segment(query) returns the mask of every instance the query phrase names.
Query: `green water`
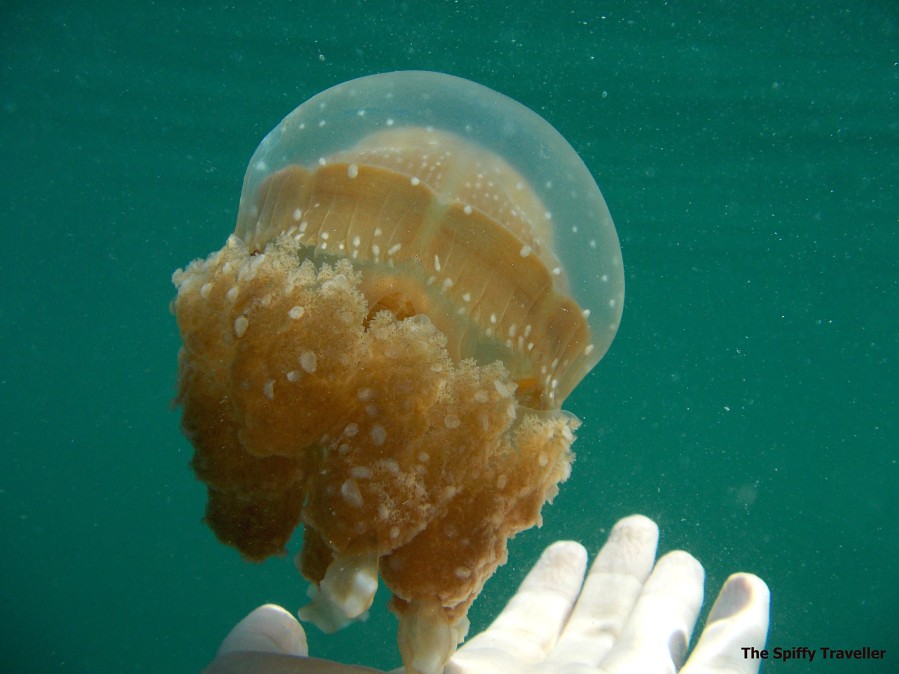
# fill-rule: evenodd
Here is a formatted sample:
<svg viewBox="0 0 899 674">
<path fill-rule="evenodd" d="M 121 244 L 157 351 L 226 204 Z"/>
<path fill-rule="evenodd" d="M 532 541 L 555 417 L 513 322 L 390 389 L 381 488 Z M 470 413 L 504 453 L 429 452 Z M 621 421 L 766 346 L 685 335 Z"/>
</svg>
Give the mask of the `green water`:
<svg viewBox="0 0 899 674">
<path fill-rule="evenodd" d="M 619 229 L 628 291 L 622 327 L 611 351 L 568 401 L 582 421 L 573 476 L 545 515 L 545 526 L 517 537 L 510 558 L 472 609 L 473 629 L 484 628 L 546 543 L 566 536 L 596 549 L 617 517 L 640 511 L 661 524 L 663 550 L 686 547 L 706 565 L 709 596 L 732 570 L 754 571 L 768 581 L 774 597 L 770 645 L 886 648 L 886 663 L 769 663 L 765 672 L 894 672 L 899 670 L 899 481 L 897 461 L 897 283 L 899 4 L 882 2 L 639 3 L 240 3 L 216 10 L 193 3 L 0 3 L 0 137 L 2 144 L 3 299 L 0 305 L 0 418 L 4 434 L 0 465 L 0 604 L 4 612 L 0 670 L 12 672 L 194 672 L 206 663 L 233 622 L 265 600 L 295 609 L 305 601 L 305 586 L 285 558 L 249 566 L 200 524 L 205 493 L 186 466 L 191 452 L 171 408 L 179 340 L 169 307 L 172 270 L 219 247 L 233 227 L 244 168 L 261 137 L 298 103 L 332 84 L 369 73 L 410 68 L 446 71 L 493 87 L 540 112 L 568 138 L 597 177 Z M 328 638 L 309 628 L 313 654 L 385 667 L 395 665 L 395 624 L 380 595 L 370 621 Z"/>
</svg>

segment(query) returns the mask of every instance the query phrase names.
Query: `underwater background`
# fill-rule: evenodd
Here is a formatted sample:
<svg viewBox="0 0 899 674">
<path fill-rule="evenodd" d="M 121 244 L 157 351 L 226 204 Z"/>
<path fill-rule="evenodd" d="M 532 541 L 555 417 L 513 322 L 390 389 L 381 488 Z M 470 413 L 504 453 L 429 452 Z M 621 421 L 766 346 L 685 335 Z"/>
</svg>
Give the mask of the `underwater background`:
<svg viewBox="0 0 899 674">
<path fill-rule="evenodd" d="M 612 349 L 565 404 L 582 420 L 573 475 L 545 514 L 545 524 L 511 541 L 509 562 L 492 578 L 471 611 L 473 634 L 493 618 L 546 544 L 569 537 L 596 551 L 617 518 L 639 511 L 661 525 L 660 551 L 686 548 L 706 566 L 707 609 L 727 574 L 742 569 L 764 577 L 773 592 L 769 646 L 888 649 L 886 662 L 767 662 L 764 672 L 899 672 L 899 445 L 897 396 L 899 153 L 897 2 L 318 2 L 214 3 L 0 2 L 0 142 L 5 160 L 0 192 L 4 254 L 0 330 L 0 535 L 0 604 L 4 614 L 0 670 L 12 672 L 195 672 L 208 663 L 226 632 L 253 607 L 269 601 L 294 610 L 306 602 L 306 586 L 287 557 L 248 564 L 201 524 L 206 492 L 187 466 L 191 453 L 172 405 L 180 339 L 169 307 L 172 271 L 220 247 L 233 228 L 245 166 L 261 138 L 299 103 L 334 84 L 363 75 L 402 69 L 437 70 L 474 80 L 518 100 L 544 116 L 578 151 L 601 187 L 617 227 L 625 263 L 627 306 Z M 368 621 L 328 637 L 308 626 L 311 654 L 385 668 L 398 665 L 394 621 L 380 592 Z"/>
</svg>

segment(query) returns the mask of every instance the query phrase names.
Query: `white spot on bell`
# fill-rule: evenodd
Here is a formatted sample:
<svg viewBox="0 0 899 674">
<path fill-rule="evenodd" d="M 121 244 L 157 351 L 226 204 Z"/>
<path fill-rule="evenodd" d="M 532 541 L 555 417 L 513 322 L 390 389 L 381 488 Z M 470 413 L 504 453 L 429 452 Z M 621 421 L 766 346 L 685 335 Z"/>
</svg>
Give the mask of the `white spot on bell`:
<svg viewBox="0 0 899 674">
<path fill-rule="evenodd" d="M 351 505 L 362 508 L 363 502 L 362 496 L 354 479 L 348 479 L 341 484 L 340 492 L 344 499 Z"/>
<path fill-rule="evenodd" d="M 507 398 L 511 397 L 512 393 L 509 388 L 502 382 L 497 379 L 496 378 L 493 382 L 494 387 L 498 394 L 503 398 Z"/>
<path fill-rule="evenodd" d="M 386 440 L 387 435 L 386 430 L 380 424 L 376 424 L 371 427 L 370 436 L 373 442 L 377 446 L 383 445 Z"/>
<path fill-rule="evenodd" d="M 366 479 L 370 478 L 372 474 L 370 469 L 365 466 L 355 466 L 351 468 L 350 473 L 353 478 L 360 479 Z"/>
<path fill-rule="evenodd" d="M 300 366 L 306 373 L 314 373 L 317 368 L 317 359 L 316 354 L 312 351 L 307 350 L 302 352 L 299 359 Z"/>
</svg>

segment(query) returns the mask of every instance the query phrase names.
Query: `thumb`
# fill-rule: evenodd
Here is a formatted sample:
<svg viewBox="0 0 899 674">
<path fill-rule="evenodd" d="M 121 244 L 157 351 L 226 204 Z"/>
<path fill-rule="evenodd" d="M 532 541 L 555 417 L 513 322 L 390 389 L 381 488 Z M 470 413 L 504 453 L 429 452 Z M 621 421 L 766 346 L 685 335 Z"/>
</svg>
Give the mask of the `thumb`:
<svg viewBox="0 0 899 674">
<path fill-rule="evenodd" d="M 236 651 L 248 651 L 265 652 L 308 657 L 308 646 L 306 636 L 303 628 L 293 615 L 281 607 L 273 604 L 267 604 L 257 608 L 240 621 L 224 639 L 217 652 L 217 656 Z"/>
</svg>

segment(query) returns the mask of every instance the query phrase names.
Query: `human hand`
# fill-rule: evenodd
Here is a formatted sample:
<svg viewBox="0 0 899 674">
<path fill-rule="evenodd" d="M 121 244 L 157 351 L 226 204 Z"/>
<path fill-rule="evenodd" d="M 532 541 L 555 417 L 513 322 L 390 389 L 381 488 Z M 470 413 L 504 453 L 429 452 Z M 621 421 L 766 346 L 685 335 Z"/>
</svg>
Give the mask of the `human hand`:
<svg viewBox="0 0 899 674">
<path fill-rule="evenodd" d="M 697 560 L 684 551 L 670 552 L 655 562 L 659 528 L 648 518 L 636 515 L 618 521 L 585 578 L 587 555 L 582 545 L 565 540 L 548 547 L 501 614 L 487 630 L 468 641 L 452 658 L 444 674 L 496 674 L 514 672 L 537 674 L 749 674 L 758 671 L 758 661 L 743 659 L 741 646 L 763 647 L 768 630 L 769 590 L 763 581 L 750 573 L 729 576 L 712 609 L 705 628 L 688 660 L 687 649 L 703 599 L 704 571 Z"/>
<path fill-rule="evenodd" d="M 768 628 L 769 593 L 764 581 L 750 574 L 734 574 L 724 583 L 699 640 L 687 660 L 687 648 L 703 599 L 704 570 L 694 558 L 683 551 L 670 552 L 655 562 L 658 527 L 644 516 L 632 516 L 618 521 L 585 579 L 587 553 L 579 543 L 560 541 L 548 547 L 498 618 L 485 631 L 466 642 L 447 663 L 444 674 L 670 674 L 750 674 L 758 670 L 758 660 L 743 659 L 741 647 L 763 648 Z M 287 611 L 268 604 L 257 609 L 237 625 L 223 642 L 216 659 L 203 674 L 364 674 L 378 670 L 309 658 L 304 629 Z"/>
</svg>

